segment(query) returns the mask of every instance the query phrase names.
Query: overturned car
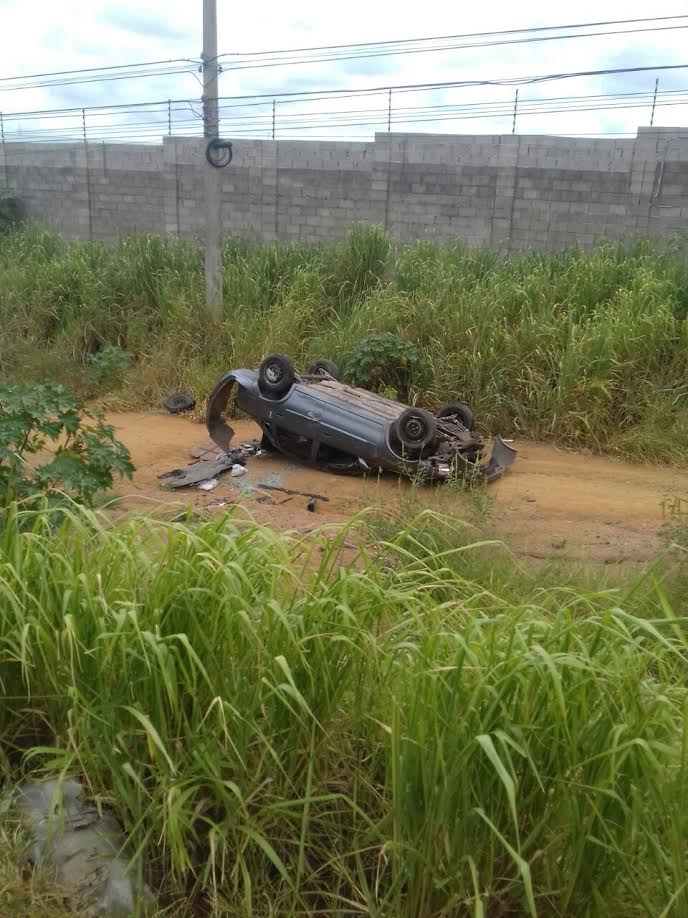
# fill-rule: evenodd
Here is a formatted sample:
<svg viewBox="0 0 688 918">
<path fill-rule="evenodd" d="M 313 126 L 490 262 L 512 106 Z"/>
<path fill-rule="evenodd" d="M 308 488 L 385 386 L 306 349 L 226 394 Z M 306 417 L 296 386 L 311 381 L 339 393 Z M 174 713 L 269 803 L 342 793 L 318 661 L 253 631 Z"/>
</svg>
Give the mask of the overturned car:
<svg viewBox="0 0 688 918">
<path fill-rule="evenodd" d="M 262 447 L 329 471 L 346 474 L 362 474 L 379 469 L 438 481 L 460 474 L 491 481 L 503 474 L 514 462 L 517 453 L 497 435 L 494 439 L 489 461 L 484 462 L 485 443 L 473 435 L 474 420 L 470 407 L 460 402 L 446 404 L 433 415 L 422 408 L 410 407 L 368 391 L 341 383 L 336 365 L 326 360 L 316 361 L 304 374 L 297 374 L 288 357 L 276 354 L 265 358 L 258 370 L 240 369 L 230 371 L 219 381 L 209 398 L 207 424 L 211 438 L 222 449 L 228 452 L 234 432 L 224 419 L 227 411 L 237 408 L 256 420 L 263 432 Z"/>
</svg>

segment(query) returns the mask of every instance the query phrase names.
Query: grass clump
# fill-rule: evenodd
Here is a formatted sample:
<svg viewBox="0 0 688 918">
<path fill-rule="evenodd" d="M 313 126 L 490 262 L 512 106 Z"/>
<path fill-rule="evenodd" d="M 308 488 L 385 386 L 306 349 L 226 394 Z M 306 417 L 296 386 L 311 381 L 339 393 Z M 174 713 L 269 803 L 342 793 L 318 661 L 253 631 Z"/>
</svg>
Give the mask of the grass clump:
<svg viewBox="0 0 688 918">
<path fill-rule="evenodd" d="M 102 349 L 115 348 L 132 355 L 133 362 L 110 377 L 113 404 L 129 407 L 149 405 L 171 391 L 190 389 L 200 399 L 230 366 L 256 366 L 268 352 L 286 352 L 302 367 L 321 356 L 355 367 L 370 335 L 400 342 L 419 356 L 407 396 L 430 407 L 455 399 L 471 402 L 481 428 L 685 465 L 688 448 L 688 271 L 684 238 L 669 243 L 605 243 L 588 252 L 502 254 L 496 251 L 418 242 L 393 250 L 387 236 L 377 227 L 354 227 L 346 243 L 335 246 L 288 244 L 256 245 L 242 239 L 227 239 L 224 254 L 224 317 L 212 322 L 203 314 L 202 252 L 197 244 L 159 236 L 133 236 L 113 245 L 68 242 L 44 230 L 29 225 L 0 237 L 0 313 L 5 333 L 0 344 L 0 374 L 5 378 L 52 378 L 78 385 L 85 395 L 103 394 L 105 385 L 94 381 L 93 360 Z"/>
<path fill-rule="evenodd" d="M 27 772 L 77 774 L 122 817 L 135 851 L 142 851 L 163 903 L 184 901 L 209 914 L 361 914 L 407 916 L 511 914 L 682 915 L 687 911 L 686 868 L 688 757 L 685 620 L 662 588 L 647 581 L 628 590 L 600 591 L 540 586 L 524 578 L 506 592 L 470 575 L 470 547 L 454 549 L 414 537 L 415 525 L 340 569 L 337 554 L 347 532 L 314 558 L 307 545 L 230 516 L 191 527 L 135 519 L 115 527 L 84 511 L 73 512 L 57 533 L 42 512 L 13 510 L 0 536 L 0 760 L 7 779 Z"/>
<path fill-rule="evenodd" d="M 10 918 L 34 918 L 39 915 L 43 918 L 66 918 L 74 912 L 65 908 L 64 893 L 55 883 L 51 877 L 49 868 L 43 867 L 29 872 L 26 867 L 30 842 L 22 830 L 16 817 L 6 814 L 0 817 L 0 901 L 3 907 L 3 913 Z"/>
</svg>

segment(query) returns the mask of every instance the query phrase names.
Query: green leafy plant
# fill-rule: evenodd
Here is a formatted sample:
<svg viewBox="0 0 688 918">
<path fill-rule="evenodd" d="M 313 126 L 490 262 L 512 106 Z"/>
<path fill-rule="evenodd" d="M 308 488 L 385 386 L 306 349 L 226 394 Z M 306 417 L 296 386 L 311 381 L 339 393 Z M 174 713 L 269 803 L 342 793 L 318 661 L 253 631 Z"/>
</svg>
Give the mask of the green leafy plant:
<svg viewBox="0 0 688 918">
<path fill-rule="evenodd" d="M 352 350 L 343 365 L 343 375 L 355 385 L 365 387 L 380 392 L 388 397 L 406 399 L 409 394 L 413 379 L 423 368 L 424 361 L 421 353 L 417 347 L 390 332 L 377 332 L 368 335 Z"/>
<path fill-rule="evenodd" d="M 97 391 L 112 389 L 121 385 L 122 375 L 129 367 L 133 361 L 133 355 L 117 345 L 107 345 L 87 357 L 91 379 Z"/>
<path fill-rule="evenodd" d="M 106 424 L 102 414 L 88 412 L 75 396 L 62 386 L 47 383 L 32 385 L 7 385 L 0 388 L 0 505 L 6 505 L 10 500 L 44 494 L 66 493 L 78 501 L 90 503 L 96 494 L 111 487 L 115 475 L 131 477 L 134 468 L 127 448 L 115 439 L 114 428 Z M 46 454 L 47 461 L 30 462 L 28 457 Z"/>
</svg>

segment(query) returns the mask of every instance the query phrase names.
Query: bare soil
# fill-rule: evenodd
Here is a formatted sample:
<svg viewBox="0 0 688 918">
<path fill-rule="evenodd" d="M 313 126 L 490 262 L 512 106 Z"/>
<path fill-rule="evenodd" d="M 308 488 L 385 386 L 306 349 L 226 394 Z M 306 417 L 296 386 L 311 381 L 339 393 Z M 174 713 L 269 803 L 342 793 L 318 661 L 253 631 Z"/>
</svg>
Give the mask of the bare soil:
<svg viewBox="0 0 688 918">
<path fill-rule="evenodd" d="M 160 505 L 216 509 L 219 513 L 230 504 L 242 503 L 257 520 L 287 530 L 305 532 L 331 525 L 337 527 L 368 506 L 412 516 L 425 507 L 484 522 L 487 533 L 504 540 L 517 555 L 541 559 L 560 557 L 611 564 L 638 563 L 654 557 L 661 546 L 660 531 L 664 523 L 667 498 L 688 498 L 688 472 L 646 465 L 629 464 L 609 458 L 563 450 L 551 445 L 528 441 L 513 443 L 520 455 L 508 474 L 476 495 L 443 486 L 418 486 L 390 475 L 365 479 L 330 475 L 270 454 L 249 458 L 246 475 L 235 479 L 225 472 L 218 487 L 209 493 L 192 488 L 174 491 L 165 490 L 159 474 L 193 463 L 192 450 L 202 444 L 211 445 L 204 426 L 185 417 L 151 413 L 119 413 L 108 416 L 120 439 L 128 446 L 137 470 L 133 481 L 116 486 L 122 507 L 142 509 Z M 263 483 L 324 495 L 328 500 L 317 500 L 315 512 L 307 511 L 308 498 L 260 489 Z M 237 442 L 259 437 L 259 429 L 250 421 L 233 422 Z"/>
</svg>

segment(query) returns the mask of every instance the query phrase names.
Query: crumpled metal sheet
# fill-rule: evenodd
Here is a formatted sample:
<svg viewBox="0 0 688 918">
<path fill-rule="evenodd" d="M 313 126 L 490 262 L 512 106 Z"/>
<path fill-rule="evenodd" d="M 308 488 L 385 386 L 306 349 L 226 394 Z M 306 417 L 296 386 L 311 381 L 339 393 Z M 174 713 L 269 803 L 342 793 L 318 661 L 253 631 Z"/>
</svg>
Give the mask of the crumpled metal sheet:
<svg viewBox="0 0 688 918">
<path fill-rule="evenodd" d="M 235 460 L 228 455 L 214 462 L 202 461 L 185 468 L 173 470 L 158 477 L 165 480 L 167 487 L 175 489 L 190 486 L 212 478 L 231 468 Z"/>
<path fill-rule="evenodd" d="M 199 461 L 184 468 L 175 469 L 157 476 L 160 480 L 164 480 L 167 487 L 174 489 L 186 487 L 214 478 L 237 465 L 244 466 L 248 458 L 260 452 L 260 444 L 256 441 L 251 441 L 229 450 L 229 452 L 214 461 Z"/>
</svg>

